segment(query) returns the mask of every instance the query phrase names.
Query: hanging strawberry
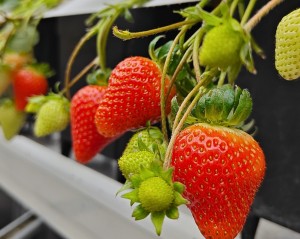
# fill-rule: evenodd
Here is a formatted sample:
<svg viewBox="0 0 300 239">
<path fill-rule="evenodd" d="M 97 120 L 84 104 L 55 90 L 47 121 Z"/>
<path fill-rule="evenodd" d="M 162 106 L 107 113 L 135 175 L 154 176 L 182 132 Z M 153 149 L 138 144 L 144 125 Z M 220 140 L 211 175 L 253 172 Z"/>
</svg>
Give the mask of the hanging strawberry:
<svg viewBox="0 0 300 239">
<path fill-rule="evenodd" d="M 127 58 L 118 64 L 111 73 L 109 80 L 109 85 L 104 97 L 100 102 L 99 107 L 95 116 L 95 121 L 98 132 L 107 137 L 111 137 L 118 136 L 129 130 L 144 127 L 149 120 L 152 124 L 160 120 L 160 102 L 161 80 L 162 74 L 158 65 L 153 61 L 147 58 L 138 56 Z M 168 100 L 166 106 L 166 111 L 170 113 L 170 101 L 175 92 L 173 91 Z M 166 83 L 166 88 L 167 90 L 168 83 Z"/>
<path fill-rule="evenodd" d="M 189 201 L 188 205 L 201 232 L 207 238 L 234 238 L 241 230 L 244 224 L 255 195 L 264 177 L 265 171 L 265 160 L 263 151 L 257 142 L 247 133 L 234 127 L 240 127 L 250 114 L 252 107 L 251 98 L 248 91 L 239 88 L 233 89 L 229 86 L 225 85 L 220 88 L 216 88 L 211 90 L 200 99 L 194 108 L 190 120 L 197 123 L 187 127 L 177 135 L 173 149 L 172 164 L 174 168 L 173 178 L 187 186 L 183 196 Z"/>
<path fill-rule="evenodd" d="M 23 111 L 25 108 L 28 102 L 28 98 L 33 96 L 46 94 L 48 90 L 48 82 L 46 77 L 44 73 L 36 68 L 28 66 L 23 68 L 22 68 L 14 72 L 12 81 L 13 83 L 13 90 L 15 103 L 18 110 Z"/>
<path fill-rule="evenodd" d="M 71 115 L 71 127 L 72 143 L 75 156 L 75 159 L 82 163 L 86 163 L 89 161 L 108 144 L 114 140 L 114 137 L 106 137 L 98 133 L 94 120 L 94 117 L 100 102 L 104 95 L 107 88 L 108 87 L 104 86 L 88 85 L 79 90 L 73 97 L 71 101 L 70 113 Z"/>
</svg>

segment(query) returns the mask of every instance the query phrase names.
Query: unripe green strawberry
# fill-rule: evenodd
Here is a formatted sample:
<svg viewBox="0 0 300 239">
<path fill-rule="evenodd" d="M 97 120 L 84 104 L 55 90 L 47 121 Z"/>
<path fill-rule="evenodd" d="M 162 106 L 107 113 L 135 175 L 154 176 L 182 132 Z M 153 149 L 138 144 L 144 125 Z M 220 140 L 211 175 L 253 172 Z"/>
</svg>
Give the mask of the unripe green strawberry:
<svg viewBox="0 0 300 239">
<path fill-rule="evenodd" d="M 51 99 L 42 105 L 37 114 L 36 122 L 35 123 L 34 128 L 34 132 L 35 136 L 40 137 L 48 135 L 55 132 L 64 130 L 67 126 L 68 126 L 70 117 L 69 114 L 69 105 L 67 101 L 63 99 Z"/>
<path fill-rule="evenodd" d="M 157 153 L 162 157 L 160 158 L 164 158 L 165 151 L 167 146 L 162 133 L 161 130 L 157 127 L 150 127 L 141 130 L 137 132 L 132 136 L 127 145 L 123 153 L 123 155 L 125 155 L 129 153 L 141 151 L 150 150 L 155 153 Z"/>
<path fill-rule="evenodd" d="M 133 212 L 132 215 L 136 220 L 141 220 L 145 218 L 151 213 L 151 220 L 156 230 L 156 234 L 161 235 L 162 227 L 165 216 L 171 219 L 178 219 L 179 215 L 178 205 L 179 206 L 188 202 L 183 198 L 182 194 L 186 188 L 181 183 L 172 181 L 173 168 L 166 169 L 165 171 L 159 161 L 153 161 L 149 167 L 141 167 L 139 173 L 134 175 L 128 180 L 120 191 L 131 189 L 133 189 L 122 196 L 122 197 L 130 200 L 131 205 L 138 203 Z"/>
<path fill-rule="evenodd" d="M 173 189 L 166 181 L 159 177 L 152 177 L 142 182 L 139 188 L 138 194 L 139 200 L 140 198 L 141 205 L 144 209 L 150 212 L 155 212 L 160 211 L 167 210 L 173 202 L 174 198 L 174 191 Z"/>
<path fill-rule="evenodd" d="M 131 176 L 135 174 L 139 174 L 141 166 L 148 168 L 153 161 L 155 157 L 156 156 L 152 153 L 147 151 L 138 151 L 140 152 L 136 152 L 125 154 L 123 155 L 118 162 L 119 167 L 122 173 L 126 179 L 130 179 Z"/>
<path fill-rule="evenodd" d="M 288 80 L 292 80 L 296 79 L 300 77 L 300 8 L 283 17 L 277 27 L 276 34 L 275 60 L 275 66 L 279 73 L 284 79 Z"/>
<path fill-rule="evenodd" d="M 225 22 L 225 23 L 215 27 L 208 32 L 204 38 L 202 45 L 200 49 L 199 56 L 200 64 L 204 66 L 217 67 L 224 69 L 228 67 L 236 64 L 240 62 L 240 50 L 242 46 L 243 42 L 242 30 L 238 22 L 232 19 L 230 22 Z"/>
<path fill-rule="evenodd" d="M 16 110 L 14 103 L 10 100 L 6 100 L 1 104 L 0 109 L 0 124 L 2 128 L 4 136 L 7 140 L 11 140 L 14 136 L 18 134 L 25 122 L 26 118 L 26 113 L 22 112 Z"/>
</svg>

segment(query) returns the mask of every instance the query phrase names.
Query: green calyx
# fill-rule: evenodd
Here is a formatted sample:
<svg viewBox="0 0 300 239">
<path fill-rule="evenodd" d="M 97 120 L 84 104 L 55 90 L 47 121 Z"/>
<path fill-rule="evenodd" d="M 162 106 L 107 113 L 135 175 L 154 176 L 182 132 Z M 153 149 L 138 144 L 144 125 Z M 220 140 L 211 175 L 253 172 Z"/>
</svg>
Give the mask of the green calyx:
<svg viewBox="0 0 300 239">
<path fill-rule="evenodd" d="M 167 145 L 164 139 L 163 135 L 161 131 L 158 127 L 149 126 L 149 127 L 142 129 L 138 131 L 132 136 L 127 145 L 123 153 L 123 155 L 124 155 L 135 152 L 143 151 L 147 151 L 151 152 L 156 155 L 159 160 L 162 161 L 164 160 L 165 153 Z"/>
<path fill-rule="evenodd" d="M 129 192 L 125 193 L 122 197 L 130 200 L 131 205 L 136 203 L 138 204 L 133 211 L 132 216 L 137 220 L 141 220 L 145 218 L 149 215 L 151 216 L 151 220 L 156 230 L 157 235 L 161 234 L 163 222 L 166 215 L 169 219 L 178 219 L 179 215 L 178 206 L 188 203 L 187 200 L 183 198 L 182 194 L 184 190 L 184 185 L 178 182 L 173 182 L 172 177 L 173 169 L 171 168 L 164 170 L 159 162 L 155 161 L 154 160 L 148 168 L 141 166 L 140 173 L 132 176 L 124 185 L 124 190 L 131 189 Z"/>
<path fill-rule="evenodd" d="M 48 95 L 42 95 L 34 96 L 30 97 L 27 105 L 26 106 L 25 110 L 27 113 L 31 113 L 35 114 L 38 113 L 38 112 L 44 104 L 50 101 L 55 100 L 60 101 L 64 106 L 67 112 L 69 112 L 70 104 L 69 100 L 63 96 L 59 94 L 53 93 L 50 92 Z"/>
<path fill-rule="evenodd" d="M 223 86 L 211 89 L 199 99 L 197 103 L 193 109 L 191 113 L 190 121 L 197 121 L 226 126 L 233 127 L 241 127 L 244 121 L 248 118 L 251 113 L 252 109 L 252 99 L 250 94 L 247 89 L 242 89 L 236 85 L 234 88 L 230 85 L 223 85 Z"/>
</svg>

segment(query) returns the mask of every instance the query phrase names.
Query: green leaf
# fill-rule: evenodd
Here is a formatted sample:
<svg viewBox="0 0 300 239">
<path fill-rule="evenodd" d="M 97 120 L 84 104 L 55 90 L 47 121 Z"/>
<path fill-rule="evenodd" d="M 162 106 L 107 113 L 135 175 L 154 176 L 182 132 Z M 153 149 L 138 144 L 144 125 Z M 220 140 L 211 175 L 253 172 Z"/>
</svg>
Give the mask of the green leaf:
<svg viewBox="0 0 300 239">
<path fill-rule="evenodd" d="M 151 220 L 156 230 L 157 235 L 160 235 L 162 230 L 162 227 L 165 216 L 165 212 L 155 212 L 151 213 Z"/>
<path fill-rule="evenodd" d="M 124 16 L 125 20 L 129 22 L 129 23 L 133 23 L 134 21 L 133 17 L 130 11 L 128 10 L 130 9 L 126 9 L 124 12 Z"/>
<path fill-rule="evenodd" d="M 255 65 L 254 67 L 254 62 L 252 54 L 251 45 L 247 42 L 241 47 L 240 56 L 240 57 L 245 66 L 249 72 L 255 74 L 256 72 Z"/>
<path fill-rule="evenodd" d="M 174 190 L 181 194 L 184 192 L 185 188 L 184 184 L 183 184 L 179 182 L 174 182 L 173 186 Z"/>
<path fill-rule="evenodd" d="M 130 180 L 132 184 L 133 188 L 138 188 L 140 185 L 142 181 L 142 180 L 139 174 L 134 174 L 136 175 L 131 176 Z"/>
<path fill-rule="evenodd" d="M 232 116 L 230 117 L 229 122 L 230 125 L 238 125 L 247 119 L 251 113 L 253 104 L 252 101 L 252 99 L 249 91 L 245 89 L 242 92 L 241 97 L 240 95 L 239 103 Z"/>
<path fill-rule="evenodd" d="M 43 95 L 39 95 L 41 96 L 36 96 L 30 97 L 28 102 L 25 108 L 25 111 L 28 113 L 32 113 L 36 114 L 43 105 L 44 104 L 47 102 L 47 97 Z"/>
<path fill-rule="evenodd" d="M 128 180 L 126 180 L 123 186 L 117 191 L 116 196 L 120 193 L 126 190 L 134 188 L 133 187 L 132 182 Z"/>
<path fill-rule="evenodd" d="M 228 80 L 230 84 L 233 84 L 237 78 L 241 70 L 242 66 L 241 62 L 238 63 L 230 66 L 228 70 Z"/>
<path fill-rule="evenodd" d="M 157 62 L 158 62 L 158 57 L 155 49 L 156 47 L 157 42 L 162 38 L 166 37 L 164 35 L 160 35 L 156 37 L 150 42 L 148 49 L 148 53 L 151 59 Z"/>
<path fill-rule="evenodd" d="M 211 13 L 206 11 L 199 7 L 198 6 L 196 10 L 198 15 L 203 21 L 204 21 L 206 25 L 216 26 L 220 25 L 223 21 L 222 19 L 216 16 Z"/>
<path fill-rule="evenodd" d="M 166 211 L 166 216 L 171 219 L 175 219 L 174 220 L 179 218 L 179 212 L 178 207 L 174 206 L 175 207 L 172 207 Z"/>
<path fill-rule="evenodd" d="M 8 41 L 7 48 L 8 49 L 15 52 L 23 53 L 27 53 L 31 52 L 36 44 L 38 43 L 39 39 L 39 34 L 35 26 L 30 25 L 26 25 L 18 29 L 11 39 Z"/>
<path fill-rule="evenodd" d="M 153 171 L 146 168 L 141 165 L 141 169 L 140 174 L 141 181 L 143 181 L 147 179 L 155 176 L 155 173 Z"/>
<path fill-rule="evenodd" d="M 150 213 L 143 208 L 141 204 L 137 206 L 134 210 L 132 214 L 132 217 L 136 218 L 134 219 L 137 220 L 141 220 L 147 217 Z"/>
<path fill-rule="evenodd" d="M 94 71 L 87 75 L 87 83 L 91 85 L 107 86 L 108 84 L 108 80 L 111 73 L 111 70 L 107 68 L 105 70 L 99 69 Z"/>
<path fill-rule="evenodd" d="M 179 105 L 177 100 L 177 96 L 176 96 L 172 98 L 171 103 L 171 114 L 174 116 L 176 116 L 178 111 L 179 111 Z"/>
<path fill-rule="evenodd" d="M 161 176 L 170 186 L 172 183 L 172 177 L 174 169 L 175 168 L 169 168 L 169 169 L 162 171 Z"/>
<path fill-rule="evenodd" d="M 175 206 L 179 206 L 185 204 L 187 204 L 188 201 L 184 198 L 183 197 L 179 192 L 175 191 L 174 194 L 175 198 L 174 199 L 174 204 Z"/>
<path fill-rule="evenodd" d="M 139 202 L 138 191 L 138 189 L 135 189 L 133 190 L 132 191 L 121 196 L 122 198 L 129 199 L 130 201 L 131 207 L 134 203 Z"/>
<path fill-rule="evenodd" d="M 153 128 L 149 128 L 148 131 L 148 132 L 151 138 L 161 140 L 161 144 L 163 141 L 163 135 L 160 129 L 156 127 L 151 127 Z"/>
<path fill-rule="evenodd" d="M 142 137 L 143 136 L 139 135 L 137 141 L 138 145 L 138 149 L 141 151 L 149 151 L 149 149 L 145 143 L 143 142 Z"/>
<path fill-rule="evenodd" d="M 240 97 L 242 93 L 242 89 L 240 87 L 236 86 L 235 89 L 235 94 L 234 92 L 235 96 L 233 109 L 235 110 L 237 107 L 239 103 Z"/>
</svg>

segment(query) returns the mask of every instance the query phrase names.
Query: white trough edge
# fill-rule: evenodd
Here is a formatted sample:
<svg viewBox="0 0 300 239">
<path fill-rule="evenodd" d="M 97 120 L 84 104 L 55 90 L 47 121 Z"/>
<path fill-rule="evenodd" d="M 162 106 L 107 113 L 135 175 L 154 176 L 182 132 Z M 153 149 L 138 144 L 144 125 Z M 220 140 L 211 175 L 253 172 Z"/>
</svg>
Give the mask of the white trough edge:
<svg viewBox="0 0 300 239">
<path fill-rule="evenodd" d="M 114 4 L 122 1 L 120 0 L 64 0 L 59 6 L 47 12 L 44 17 L 46 18 L 53 17 L 59 17 L 73 15 L 88 14 L 99 11 L 104 8 L 107 4 Z M 191 2 L 197 1 L 195 0 L 153 0 L 144 5 L 146 6 L 144 7 L 150 7 L 166 5 L 177 4 Z"/>
<path fill-rule="evenodd" d="M 23 136 L 18 136 L 8 142 L 0 135 L 0 187 L 15 199 L 29 209 L 36 213 L 39 217 L 60 234 L 66 238 L 75 239 L 108 239 L 128 238 L 141 239 L 161 238 L 166 239 L 191 239 L 202 238 L 194 221 L 188 210 L 184 207 L 182 208 L 179 220 L 175 220 L 165 219 L 162 235 L 158 237 L 154 234 L 154 230 L 149 218 L 143 221 L 135 222 L 131 216 L 131 208 L 128 201 L 121 198 L 115 195 L 122 184 L 85 166 L 77 163 L 69 158 L 63 156 L 58 153 Z"/>
</svg>

